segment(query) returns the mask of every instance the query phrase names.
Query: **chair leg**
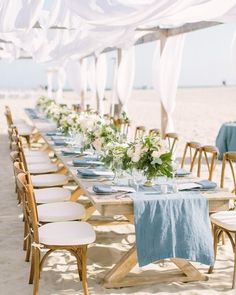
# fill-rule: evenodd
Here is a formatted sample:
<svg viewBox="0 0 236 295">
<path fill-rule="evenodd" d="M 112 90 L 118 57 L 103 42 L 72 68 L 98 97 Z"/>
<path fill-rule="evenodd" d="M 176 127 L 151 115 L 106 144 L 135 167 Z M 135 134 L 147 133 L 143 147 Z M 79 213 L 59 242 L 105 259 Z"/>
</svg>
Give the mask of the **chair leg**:
<svg viewBox="0 0 236 295">
<path fill-rule="evenodd" d="M 34 256 L 34 251 L 32 251 L 31 264 L 30 271 L 29 280 L 29 284 L 33 284 L 34 280 L 34 269 L 35 265 L 34 267 L 35 263 Z"/>
<path fill-rule="evenodd" d="M 33 249 L 34 253 L 34 282 L 33 295 L 38 295 L 39 293 L 39 284 L 40 268 L 40 250 L 36 248 Z"/>
<path fill-rule="evenodd" d="M 26 251 L 27 249 L 27 244 L 28 236 L 27 238 L 28 233 L 27 224 L 25 220 L 24 222 L 24 237 L 23 246 L 23 250 Z"/>
<path fill-rule="evenodd" d="M 82 277 L 82 252 L 80 247 L 79 249 L 78 249 L 74 252 L 72 252 L 76 254 L 75 255 L 77 263 L 77 267 L 80 280 L 81 282 L 83 278 Z"/>
<path fill-rule="evenodd" d="M 236 232 L 234 235 L 234 250 L 233 248 L 234 252 L 234 269 L 233 278 L 232 289 L 235 289 L 236 285 L 235 287 L 236 272 Z"/>
<path fill-rule="evenodd" d="M 84 293 L 84 295 L 89 295 L 87 280 L 87 246 L 82 246 L 81 252 L 82 254 L 82 282 Z"/>
<path fill-rule="evenodd" d="M 213 230 L 213 239 L 214 255 L 214 260 L 216 260 L 217 253 L 218 237 L 218 227 L 216 225 L 212 224 Z M 208 274 L 211 274 L 213 272 L 214 266 L 213 264 L 212 266 L 210 266 L 208 270 Z M 215 264 L 215 261 L 214 262 Z"/>
<path fill-rule="evenodd" d="M 30 261 L 31 249 L 31 236 L 29 235 L 27 239 L 27 243 L 26 254 L 25 261 L 28 262 Z"/>
</svg>

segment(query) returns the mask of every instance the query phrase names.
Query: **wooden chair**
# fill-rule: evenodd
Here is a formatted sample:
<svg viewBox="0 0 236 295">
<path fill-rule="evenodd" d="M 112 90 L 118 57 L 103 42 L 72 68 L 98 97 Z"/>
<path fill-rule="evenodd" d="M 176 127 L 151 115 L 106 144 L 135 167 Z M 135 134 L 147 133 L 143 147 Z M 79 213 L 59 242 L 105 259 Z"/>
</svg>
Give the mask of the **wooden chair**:
<svg viewBox="0 0 236 295">
<path fill-rule="evenodd" d="M 197 142 L 187 142 L 185 146 L 185 147 L 181 163 L 181 168 L 183 168 L 185 164 L 186 158 L 186 156 L 189 150 L 190 160 L 190 172 L 192 172 L 195 164 L 196 162 L 197 156 L 199 155 L 201 148 L 201 144 Z"/>
<path fill-rule="evenodd" d="M 145 134 L 146 130 L 145 126 L 137 126 L 135 130 L 135 134 L 134 139 L 138 138 L 142 138 L 144 135 Z"/>
<path fill-rule="evenodd" d="M 161 130 L 157 128 L 154 128 L 149 130 L 149 134 L 160 135 L 161 134 Z"/>
<path fill-rule="evenodd" d="M 171 152 L 172 153 L 173 153 L 176 147 L 177 143 L 179 139 L 179 137 L 177 133 L 167 133 L 164 135 L 164 139 L 167 140 L 168 145 Z"/>
<path fill-rule="evenodd" d="M 68 221 L 81 220 L 85 215 L 85 211 L 84 207 L 80 204 L 75 202 L 69 201 L 65 202 L 64 201 L 60 202 L 55 202 L 37 205 L 38 217 L 40 224 L 51 222 L 61 222 Z M 30 174 L 26 174 L 22 169 L 19 162 L 15 162 L 14 165 L 17 183 L 17 189 L 20 196 L 22 206 L 24 226 L 24 240 L 23 249 L 26 250 L 26 261 L 30 261 L 29 260 L 31 249 L 30 242 L 28 241 L 29 235 L 29 225 L 27 224 L 28 220 L 27 219 L 25 205 L 26 207 L 27 197 L 26 185 L 32 185 Z M 18 178 L 18 176 L 20 173 L 22 177 Z M 37 200 L 34 195 L 36 204 Z"/>
<path fill-rule="evenodd" d="M 72 108 L 75 112 L 80 113 L 81 111 L 81 105 L 79 104 L 72 104 Z"/>
<path fill-rule="evenodd" d="M 46 224 L 39 227 L 38 214 L 34 196 L 32 185 L 26 185 L 27 200 L 25 209 L 26 217 L 28 221 L 30 238 L 32 243 L 32 250 L 31 265 L 29 281 L 30 284 L 34 283 L 33 294 L 38 295 L 39 291 L 39 283 L 40 273 L 47 257 L 55 250 L 65 250 L 70 252 L 76 258 L 79 277 L 82 282 L 83 290 L 85 295 L 89 295 L 87 280 L 86 259 L 87 261 L 87 246 L 95 241 L 95 233 L 91 225 L 85 222 L 76 221 L 64 222 L 55 222 Z M 41 250 L 43 249 L 47 250 L 41 260 Z M 25 174 L 19 174 L 18 179 L 24 178 Z"/>
<path fill-rule="evenodd" d="M 110 118 L 113 120 L 113 124 L 118 128 L 121 134 L 122 135 L 127 138 L 131 122 L 127 119 L 125 120 L 121 118 L 116 119 L 114 118 Z"/>
<path fill-rule="evenodd" d="M 215 260 L 216 259 L 218 242 L 221 236 L 225 233 L 228 237 L 231 243 L 234 254 L 234 267 L 232 287 L 234 289 L 236 289 L 236 283 L 235 285 L 236 277 L 236 211 L 222 211 L 212 214 L 210 217 L 213 229 L 214 249 Z M 230 168 L 232 176 L 234 186 L 233 191 L 236 195 L 236 181 L 234 168 L 233 163 L 236 159 L 236 152 L 226 152 L 223 158 L 221 176 L 221 182 L 220 186 L 224 188 L 224 183 L 226 164 L 229 163 Z M 211 266 L 208 271 L 208 273 L 212 273 L 215 266 Z"/>
<path fill-rule="evenodd" d="M 206 146 L 202 146 L 200 151 L 198 163 L 198 170 L 197 174 L 199 178 L 201 175 L 202 161 L 205 160 L 208 171 L 208 180 L 212 180 L 214 171 L 219 153 L 218 149 L 214 146 L 208 145 L 204 145 Z"/>
</svg>

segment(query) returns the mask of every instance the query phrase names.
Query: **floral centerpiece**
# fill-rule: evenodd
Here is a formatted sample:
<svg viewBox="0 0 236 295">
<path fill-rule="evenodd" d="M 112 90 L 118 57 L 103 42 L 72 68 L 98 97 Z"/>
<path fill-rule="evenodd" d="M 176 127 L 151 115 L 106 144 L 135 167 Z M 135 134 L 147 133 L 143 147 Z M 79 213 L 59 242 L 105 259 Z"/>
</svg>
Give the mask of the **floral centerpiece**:
<svg viewBox="0 0 236 295">
<path fill-rule="evenodd" d="M 36 104 L 39 109 L 45 112 L 45 111 L 47 108 L 48 107 L 52 104 L 56 104 L 54 100 L 49 98 L 45 96 L 40 96 L 42 97 L 38 97 L 40 98 L 38 99 Z"/>
<path fill-rule="evenodd" d="M 71 131 L 76 132 L 81 132 L 79 121 L 79 114 L 75 112 L 71 111 L 71 112 L 62 114 L 60 119 L 59 122 L 60 129 L 61 129 L 63 133 L 67 134 Z"/>
<path fill-rule="evenodd" d="M 130 143 L 127 150 L 127 154 L 126 159 L 128 167 L 135 168 L 143 171 L 147 179 L 146 185 L 152 185 L 152 179 L 158 176 L 162 176 L 173 177 L 172 154 L 168 149 L 165 144 L 158 135 L 151 134 L 137 139 L 134 142 Z"/>
<path fill-rule="evenodd" d="M 102 152 L 100 158 L 100 160 L 114 172 L 115 178 L 116 179 L 120 171 L 129 169 L 129 166 L 130 162 L 128 160 L 127 151 L 128 145 L 123 143 L 116 142 L 112 142 L 108 143 L 105 148 Z"/>
</svg>

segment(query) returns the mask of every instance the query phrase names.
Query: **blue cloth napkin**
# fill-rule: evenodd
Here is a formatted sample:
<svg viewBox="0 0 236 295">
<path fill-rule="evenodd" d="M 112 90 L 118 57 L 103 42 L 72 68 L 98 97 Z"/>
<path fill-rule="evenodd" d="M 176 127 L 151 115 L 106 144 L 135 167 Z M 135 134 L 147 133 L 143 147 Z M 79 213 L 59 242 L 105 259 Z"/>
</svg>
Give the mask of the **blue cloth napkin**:
<svg viewBox="0 0 236 295">
<path fill-rule="evenodd" d="M 181 168 L 177 169 L 177 171 L 175 172 L 175 176 L 179 177 L 183 177 L 187 175 L 191 174 L 191 172 L 183 168 Z"/>
<path fill-rule="evenodd" d="M 65 146 L 68 144 L 64 141 L 66 140 L 60 139 L 54 139 L 53 141 L 55 146 Z"/>
<path fill-rule="evenodd" d="M 77 170 L 77 174 L 83 177 L 97 177 L 101 176 L 106 177 L 112 177 L 114 175 L 113 172 L 109 171 L 110 170 L 100 169 L 92 169 L 84 168 L 80 168 L 78 169 Z"/>
<path fill-rule="evenodd" d="M 105 165 L 102 162 L 93 160 L 83 159 L 74 159 L 72 162 L 74 167 L 79 166 L 86 166 L 90 165 L 99 166 Z"/>
<path fill-rule="evenodd" d="M 57 136 L 62 135 L 62 133 L 58 131 L 50 131 L 45 134 L 48 136 Z"/>
<path fill-rule="evenodd" d="M 62 150 L 61 152 L 64 156 L 75 155 L 82 155 L 80 150 Z"/>
<path fill-rule="evenodd" d="M 203 187 L 200 189 L 207 189 L 205 190 L 209 189 L 213 189 L 217 187 L 217 184 L 215 182 L 208 180 L 200 180 L 202 181 L 194 182 L 201 185 Z"/>
<path fill-rule="evenodd" d="M 109 185 L 94 185 L 93 187 L 93 191 L 96 193 L 114 193 L 118 191 L 111 186 Z"/>
<path fill-rule="evenodd" d="M 134 205 L 135 227 L 137 252 L 139 265 L 144 266 L 148 264 L 162 259 L 175 257 L 188 259 L 192 261 L 196 261 L 208 265 L 213 265 L 214 261 L 212 238 L 211 229 L 209 219 L 208 202 L 207 198 L 203 196 L 198 192 L 179 192 L 179 193 L 164 195 L 160 194 L 154 195 L 147 195 L 144 193 L 136 193 L 128 195 L 133 199 Z"/>
</svg>

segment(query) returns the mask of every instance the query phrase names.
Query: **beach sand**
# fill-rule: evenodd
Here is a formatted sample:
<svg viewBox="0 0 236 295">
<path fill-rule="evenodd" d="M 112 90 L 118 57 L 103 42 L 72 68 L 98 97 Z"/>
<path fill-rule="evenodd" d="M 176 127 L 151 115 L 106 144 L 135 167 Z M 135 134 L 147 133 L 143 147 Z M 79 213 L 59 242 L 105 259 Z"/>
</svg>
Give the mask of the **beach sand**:
<svg viewBox="0 0 236 295">
<path fill-rule="evenodd" d="M 10 161 L 6 125 L 4 115 L 4 105 L 8 104 L 13 110 L 14 118 L 25 118 L 24 107 L 34 106 L 36 100 L 40 93 L 33 91 L 29 92 L 12 93 L 8 92 L 7 97 L 0 91 L 0 149 L 1 153 L 0 160 L 0 185 L 1 189 L 0 218 L 0 295 L 27 295 L 32 294 L 32 286 L 28 285 L 29 263 L 24 262 L 24 252 L 22 251 L 23 227 L 21 208 L 17 205 L 16 196 L 14 192 L 14 180 L 12 166 Z M 99 283 L 107 270 L 113 266 L 134 241 L 134 228 L 130 225 L 118 225 L 106 227 L 95 227 L 97 237 L 96 242 L 88 250 L 88 281 L 90 294 L 109 294 L 113 295 L 120 294 L 180 294 L 187 295 L 208 294 L 236 294 L 231 288 L 233 269 L 233 254 L 228 240 L 224 246 L 219 246 L 218 255 L 214 274 L 209 275 L 209 281 L 186 283 L 167 283 L 119 289 L 104 289 Z M 177 97 L 176 108 L 174 115 L 176 130 L 180 136 L 180 142 L 177 150 L 178 156 L 182 154 L 184 145 L 187 140 L 199 141 L 203 144 L 214 144 L 217 133 L 222 123 L 226 121 L 232 121 L 236 119 L 236 87 L 220 87 L 217 88 L 179 89 Z M 70 254 L 59 251 L 50 256 L 46 262 L 40 279 L 40 294 L 67 295 L 83 294 L 82 287 L 77 274 L 75 260 Z M 146 91 L 134 91 L 128 106 L 130 118 L 133 126 L 143 125 L 149 128 L 160 128 L 160 106 L 152 90 Z M 152 264 L 142 269 L 153 275 L 154 271 L 174 268 L 168 261 L 164 267 L 157 264 Z M 68 103 L 76 103 L 76 96 L 68 91 L 65 96 Z M 221 162 L 218 162 L 214 181 L 219 182 Z M 207 266 L 194 264 L 204 272 L 208 271 Z M 141 271 L 137 266 L 134 271 L 137 273 Z M 129 136 L 133 137 L 134 128 Z M 94 101 L 88 100 L 92 106 Z M 110 94 L 106 93 L 108 98 Z"/>
</svg>

